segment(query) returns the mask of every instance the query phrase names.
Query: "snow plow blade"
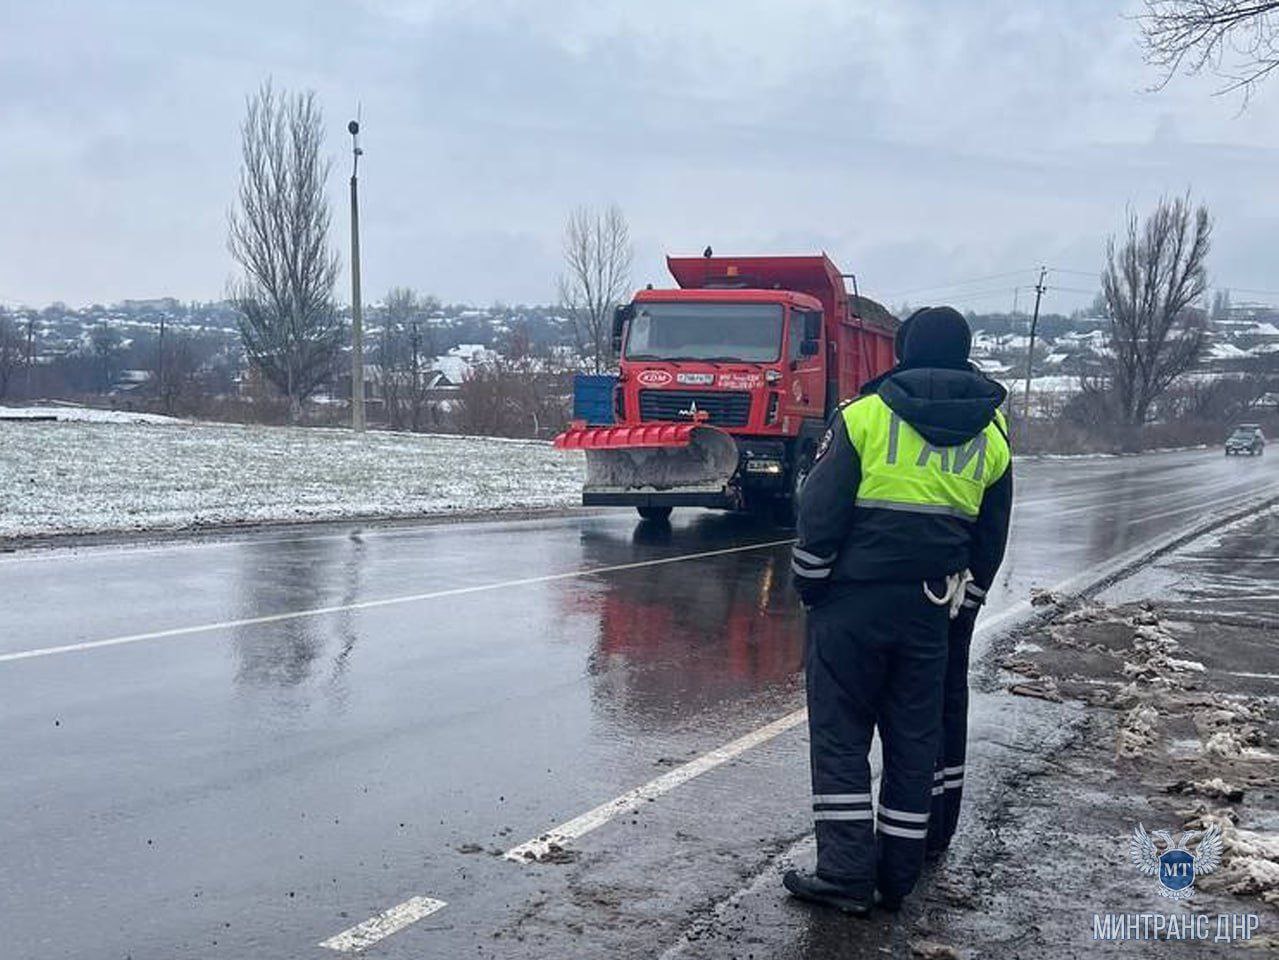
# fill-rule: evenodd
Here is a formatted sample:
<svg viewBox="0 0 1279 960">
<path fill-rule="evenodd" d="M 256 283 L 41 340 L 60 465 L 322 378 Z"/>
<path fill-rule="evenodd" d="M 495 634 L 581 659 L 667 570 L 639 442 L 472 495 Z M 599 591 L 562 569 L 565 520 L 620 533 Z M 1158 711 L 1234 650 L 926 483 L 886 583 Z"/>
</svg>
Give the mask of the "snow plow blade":
<svg viewBox="0 0 1279 960">
<path fill-rule="evenodd" d="M 739 457 L 736 443 L 730 435 L 717 428 L 694 423 L 650 423 L 631 426 L 595 427 L 574 425 L 554 439 L 555 448 L 585 450 L 587 462 L 587 477 L 582 500 L 587 505 L 617 504 L 638 505 L 732 505 L 736 499 L 730 485 L 737 470 Z"/>
</svg>

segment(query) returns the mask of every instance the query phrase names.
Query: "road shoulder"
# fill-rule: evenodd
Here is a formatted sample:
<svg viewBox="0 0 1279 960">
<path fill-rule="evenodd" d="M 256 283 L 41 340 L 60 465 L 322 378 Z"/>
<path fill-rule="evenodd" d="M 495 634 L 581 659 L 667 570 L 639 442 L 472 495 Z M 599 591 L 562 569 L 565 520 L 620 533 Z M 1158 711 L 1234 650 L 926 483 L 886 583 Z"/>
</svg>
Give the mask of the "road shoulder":
<svg viewBox="0 0 1279 960">
<path fill-rule="evenodd" d="M 1208 940 L 1195 943 L 1196 956 L 1232 956 L 1242 945 L 1274 949 L 1279 939 L 1279 652 L 1279 516 L 1273 507 L 1183 540 L 1152 563 L 1127 570 L 1090 599 L 1041 597 L 1041 617 L 992 645 L 975 669 L 972 716 L 984 718 L 971 732 L 967 806 L 955 846 L 928 873 L 904 912 L 858 921 L 808 910 L 782 897 L 777 884 L 783 868 L 812 860 L 811 838 L 798 843 L 748 887 L 695 921 L 670 956 L 828 957 L 1065 958 L 1108 948 L 1094 940 L 1094 915 L 1209 915 Z M 1174 833 L 1220 824 L 1226 842 L 1222 869 L 1199 879 L 1189 908 L 1159 896 L 1155 879 L 1140 874 L 1129 858 L 1129 840 L 1137 823 Z M 1256 916 L 1259 928 L 1250 941 L 1215 940 L 1219 916 Z M 1163 956 L 1167 943 L 1125 941 L 1108 947 L 1127 956 Z"/>
</svg>

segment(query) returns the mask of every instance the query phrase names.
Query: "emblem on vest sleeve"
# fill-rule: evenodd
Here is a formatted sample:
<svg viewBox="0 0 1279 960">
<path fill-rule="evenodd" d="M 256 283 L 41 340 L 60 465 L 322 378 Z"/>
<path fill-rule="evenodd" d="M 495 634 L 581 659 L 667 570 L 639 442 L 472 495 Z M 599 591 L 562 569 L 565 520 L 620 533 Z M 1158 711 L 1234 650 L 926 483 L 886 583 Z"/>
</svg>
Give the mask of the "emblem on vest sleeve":
<svg viewBox="0 0 1279 960">
<path fill-rule="evenodd" d="M 833 428 L 828 427 L 822 437 L 816 450 L 814 457 L 814 463 L 822 458 L 829 449 L 833 440 Z"/>
</svg>

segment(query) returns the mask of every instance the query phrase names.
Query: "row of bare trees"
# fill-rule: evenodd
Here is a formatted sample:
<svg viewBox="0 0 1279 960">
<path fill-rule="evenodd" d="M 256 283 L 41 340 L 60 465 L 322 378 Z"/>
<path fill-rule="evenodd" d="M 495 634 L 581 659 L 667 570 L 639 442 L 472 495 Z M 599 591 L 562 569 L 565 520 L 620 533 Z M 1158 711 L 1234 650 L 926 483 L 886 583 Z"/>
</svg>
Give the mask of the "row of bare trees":
<svg viewBox="0 0 1279 960">
<path fill-rule="evenodd" d="M 250 100 L 242 130 L 242 169 L 236 207 L 230 216 L 230 250 L 245 272 L 235 291 L 242 339 L 251 362 L 287 397 L 295 419 L 303 401 L 332 375 L 346 335 L 334 302 L 339 259 L 329 246 L 330 213 L 324 189 L 331 164 L 322 154 L 322 116 L 313 94 L 278 94 L 268 81 Z M 1133 427 L 1146 423 L 1156 399 L 1198 362 L 1205 342 L 1206 259 L 1211 243 L 1212 222 L 1204 206 L 1192 207 L 1189 195 L 1161 202 L 1144 221 L 1130 211 L 1122 237 L 1109 241 L 1100 284 L 1111 326 L 1105 377 L 1094 389 L 1106 391 L 1117 419 Z M 579 356 L 597 372 L 609 368 L 613 309 L 629 292 L 633 252 L 628 225 L 619 207 L 574 209 L 564 225 L 563 248 L 565 270 L 558 283 L 560 304 L 572 324 Z M 392 428 L 423 429 L 431 381 L 428 362 L 435 354 L 430 325 L 422 321 L 436 304 L 399 287 L 387 296 L 386 322 L 377 350 L 380 384 Z M 1202 69 L 1240 26 L 1240 4 L 1148 2 L 1146 25 L 1148 57 L 1174 70 L 1192 55 L 1192 69 Z M 543 403 L 516 381 L 552 382 L 528 356 L 517 354 L 474 371 L 464 402 L 472 428 L 509 434 L 513 417 L 534 433 L 539 432 Z M 1267 38 L 1264 4 L 1252 5 L 1255 45 Z"/>
<path fill-rule="evenodd" d="M 331 164 L 323 153 L 323 117 L 314 93 L 279 93 L 268 80 L 249 100 L 242 128 L 241 167 L 236 202 L 229 216 L 229 249 L 243 273 L 231 292 L 248 361 L 288 400 L 291 419 L 299 419 L 303 402 L 333 377 L 347 335 L 334 299 L 340 262 L 329 242 L 331 214 L 325 190 Z M 603 209 L 579 208 L 568 217 L 564 233 L 565 273 L 559 281 L 560 303 L 571 321 L 580 354 L 598 371 L 609 365 L 612 310 L 627 293 L 633 254 L 626 219 L 615 205 Z M 387 295 L 385 328 L 376 349 L 380 383 L 391 427 L 416 430 L 424 428 L 431 380 L 428 362 L 436 354 L 430 328 L 422 319 L 435 304 L 402 287 Z M 484 380 L 527 373 L 513 360 L 511 365 L 476 373 Z"/>
</svg>

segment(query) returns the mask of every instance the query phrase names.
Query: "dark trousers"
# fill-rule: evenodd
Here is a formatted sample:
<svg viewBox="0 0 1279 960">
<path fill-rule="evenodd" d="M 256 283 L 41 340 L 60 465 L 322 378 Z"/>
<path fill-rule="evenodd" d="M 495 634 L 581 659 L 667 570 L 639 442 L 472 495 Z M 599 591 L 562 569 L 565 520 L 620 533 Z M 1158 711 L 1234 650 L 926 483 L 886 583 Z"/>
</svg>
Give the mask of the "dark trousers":
<svg viewBox="0 0 1279 960">
<path fill-rule="evenodd" d="M 967 738 L 969 652 L 976 617 L 965 612 L 949 624 L 948 656 L 944 686 L 942 719 L 943 727 L 942 743 L 934 774 L 932 811 L 927 844 L 929 850 L 938 851 L 948 846 L 956 830 L 962 801 Z"/>
<path fill-rule="evenodd" d="M 806 671 L 818 875 L 860 896 L 869 896 L 876 884 L 885 897 L 902 897 L 911 891 L 922 869 L 936 763 L 941 745 L 942 694 L 947 660 L 948 611 L 928 601 L 920 583 L 878 583 L 843 586 L 840 593 L 808 613 Z M 884 749 L 877 813 L 872 814 L 869 753 L 876 726 Z"/>
</svg>

